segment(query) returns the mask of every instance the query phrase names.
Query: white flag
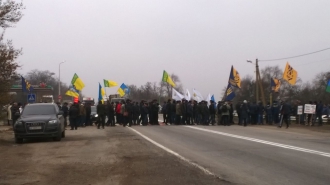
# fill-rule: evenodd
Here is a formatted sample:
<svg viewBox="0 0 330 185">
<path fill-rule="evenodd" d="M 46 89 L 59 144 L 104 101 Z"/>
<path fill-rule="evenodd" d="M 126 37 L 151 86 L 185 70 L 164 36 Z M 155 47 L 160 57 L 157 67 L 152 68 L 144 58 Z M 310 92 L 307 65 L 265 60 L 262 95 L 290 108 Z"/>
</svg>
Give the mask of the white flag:
<svg viewBox="0 0 330 185">
<path fill-rule="evenodd" d="M 191 100 L 191 96 L 189 91 L 190 90 L 186 89 L 186 92 L 184 96 L 186 100 L 190 101 Z"/>
<path fill-rule="evenodd" d="M 208 104 L 209 104 L 211 99 L 211 95 L 209 93 L 207 97 L 205 100 L 207 103 Z"/>
<path fill-rule="evenodd" d="M 201 94 L 201 93 L 194 89 L 193 90 L 193 99 L 197 101 L 198 102 L 200 102 L 205 99 L 203 97 Z"/>
<path fill-rule="evenodd" d="M 181 100 L 185 97 L 173 88 L 172 91 L 172 99 L 177 101 L 180 100 Z"/>
</svg>

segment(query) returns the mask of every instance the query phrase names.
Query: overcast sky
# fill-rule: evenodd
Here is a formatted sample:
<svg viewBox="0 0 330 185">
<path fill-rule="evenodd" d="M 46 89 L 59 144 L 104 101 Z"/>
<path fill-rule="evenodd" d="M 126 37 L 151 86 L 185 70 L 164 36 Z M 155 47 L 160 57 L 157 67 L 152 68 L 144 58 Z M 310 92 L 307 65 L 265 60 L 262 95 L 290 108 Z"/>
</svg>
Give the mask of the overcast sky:
<svg viewBox="0 0 330 185">
<path fill-rule="evenodd" d="M 15 28 L 11 28 L 6 31 L 6 39 L 12 39 L 15 47 L 23 49 L 23 54 L 18 60 L 23 66 L 20 72 L 24 74 L 33 69 L 54 71 L 58 76 L 58 64 L 63 61 L 67 62 L 61 65 L 61 80 L 67 83 L 71 81 L 73 74 L 77 73 L 84 82 L 86 86 L 83 92 L 86 96 L 98 97 L 98 83 L 105 79 L 110 79 L 120 83 L 142 85 L 149 81 L 156 82 L 161 80 L 163 70 L 177 74 L 180 78 L 185 88 L 191 89 L 196 88 L 205 96 L 209 93 L 214 94 L 217 101 L 222 95 L 222 89 L 227 83 L 230 69 L 233 64 L 242 77 L 249 74 L 254 76 L 254 66 L 245 60 L 282 58 L 306 53 L 330 47 L 330 0 L 324 0 L 224 0 L 98 0 L 94 1 L 80 0 L 25 0 L 24 16 Z M 297 70 L 300 78 L 304 81 L 310 80 L 319 72 L 330 70 L 330 50 L 312 55 L 288 60 L 293 67 Z M 287 60 L 260 63 L 260 67 L 279 64 L 283 69 Z M 107 89 L 108 94 L 116 92 L 117 88 Z"/>
</svg>

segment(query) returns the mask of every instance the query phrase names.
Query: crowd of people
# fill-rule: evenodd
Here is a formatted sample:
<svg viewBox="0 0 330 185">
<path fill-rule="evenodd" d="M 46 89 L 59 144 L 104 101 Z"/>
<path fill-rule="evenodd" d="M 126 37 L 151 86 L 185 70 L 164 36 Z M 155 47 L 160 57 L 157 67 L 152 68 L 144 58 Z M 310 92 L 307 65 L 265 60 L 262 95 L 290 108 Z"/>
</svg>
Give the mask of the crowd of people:
<svg viewBox="0 0 330 185">
<path fill-rule="evenodd" d="M 237 114 L 238 120 L 236 120 L 237 124 L 243 126 L 259 124 L 273 124 L 282 127 L 282 123 L 285 123 L 288 129 L 292 116 L 296 117 L 296 123 L 313 126 L 317 124 L 322 127 L 323 121 L 322 115 L 327 115 L 328 119 L 330 112 L 329 105 L 320 102 L 308 102 L 316 106 L 315 114 L 301 115 L 297 115 L 297 107 L 304 104 L 297 102 L 290 104 L 284 101 L 279 102 L 275 101 L 271 104 L 269 103 L 265 106 L 261 103 L 243 101 L 238 103 L 234 106 L 231 101 L 220 101 L 217 103 L 213 101 L 203 101 L 199 102 L 185 99 L 179 100 L 170 100 L 166 101 L 160 106 L 157 100 L 149 102 L 143 100 L 138 102 L 128 99 L 120 102 L 112 102 L 108 101 L 104 102 L 100 101 L 96 107 L 96 120 L 93 120 L 91 105 L 90 103 L 85 104 L 80 102 L 72 104 L 64 103 L 63 105 L 57 103 L 60 110 L 63 111 L 63 116 L 65 120 L 65 127 L 68 119 L 72 130 L 77 130 L 78 127 L 92 126 L 94 122 L 98 129 L 108 126 L 115 126 L 117 124 L 124 126 L 140 125 L 144 126 L 151 125 L 159 125 L 159 113 L 161 113 L 163 118 L 162 122 L 167 125 L 220 125 L 229 126 L 234 124 L 234 114 Z M 14 102 L 7 107 L 8 125 L 12 122 L 14 123 L 20 117 L 16 112 L 21 113 L 24 107 L 19 103 Z"/>
</svg>

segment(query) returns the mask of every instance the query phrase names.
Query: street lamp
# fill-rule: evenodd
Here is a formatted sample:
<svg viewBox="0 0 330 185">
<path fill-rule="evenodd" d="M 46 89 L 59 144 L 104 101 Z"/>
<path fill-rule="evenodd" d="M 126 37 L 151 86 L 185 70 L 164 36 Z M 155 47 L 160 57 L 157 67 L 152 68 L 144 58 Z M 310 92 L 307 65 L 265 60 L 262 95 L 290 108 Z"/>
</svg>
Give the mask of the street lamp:
<svg viewBox="0 0 330 185">
<path fill-rule="evenodd" d="M 62 61 L 64 62 L 59 63 L 59 74 L 58 89 L 58 99 L 61 104 L 61 98 L 62 100 L 61 93 L 61 87 L 60 72 L 60 68 L 61 64 L 65 63 L 67 61 Z"/>
</svg>

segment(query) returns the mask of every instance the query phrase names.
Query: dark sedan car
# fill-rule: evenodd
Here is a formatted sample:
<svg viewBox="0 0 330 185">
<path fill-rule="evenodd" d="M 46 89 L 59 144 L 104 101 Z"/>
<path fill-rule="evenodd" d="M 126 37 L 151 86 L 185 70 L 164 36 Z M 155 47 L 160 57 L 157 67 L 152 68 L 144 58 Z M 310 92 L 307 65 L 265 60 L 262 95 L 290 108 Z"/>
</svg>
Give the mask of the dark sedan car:
<svg viewBox="0 0 330 185">
<path fill-rule="evenodd" d="M 22 143 L 24 138 L 39 138 L 52 137 L 55 141 L 59 141 L 65 137 L 64 117 L 62 116 L 63 112 L 59 110 L 58 106 L 56 104 L 48 103 L 38 103 L 36 104 L 29 104 L 25 106 L 23 111 L 19 118 L 14 125 L 15 141 L 17 143 Z"/>
</svg>

